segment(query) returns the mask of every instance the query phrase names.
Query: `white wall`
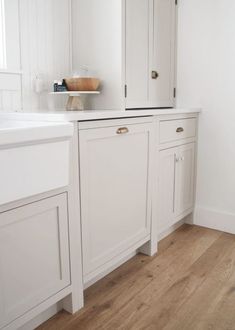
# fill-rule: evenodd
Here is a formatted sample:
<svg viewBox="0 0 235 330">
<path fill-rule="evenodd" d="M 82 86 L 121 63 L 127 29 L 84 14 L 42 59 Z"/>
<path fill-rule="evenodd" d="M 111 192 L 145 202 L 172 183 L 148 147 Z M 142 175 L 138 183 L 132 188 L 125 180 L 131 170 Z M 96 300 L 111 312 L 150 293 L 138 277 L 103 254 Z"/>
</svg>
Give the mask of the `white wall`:
<svg viewBox="0 0 235 330">
<path fill-rule="evenodd" d="M 200 119 L 199 130 L 199 145 L 197 202 L 196 223 L 203 225 L 210 225 L 215 228 L 222 229 L 235 233 L 235 44 L 234 40 L 235 32 L 235 0 L 179 0 L 179 29 L 178 52 L 178 107 L 203 107 L 203 112 Z"/>
<path fill-rule="evenodd" d="M 7 52 L 7 68 L 6 72 L 0 72 L 0 111 L 19 111 L 23 108 L 24 111 L 34 111 L 46 109 L 48 106 L 48 92 L 52 90 L 53 80 L 61 79 L 71 74 L 71 60 L 72 56 L 71 51 L 71 0 L 5 0 L 7 13 L 6 18 L 6 30 Z M 35 93 L 35 81 L 36 75 L 43 79 L 45 89 L 43 93 L 39 95 Z M 50 96 L 50 103 L 54 103 L 54 107 L 64 107 L 66 101 L 66 97 Z M 12 71 L 16 71 L 14 75 Z"/>
<path fill-rule="evenodd" d="M 20 71 L 21 67 L 20 60 L 20 44 L 19 21 L 19 0 L 1 0 L 1 6 L 2 12 L 0 13 L 1 37 L 0 51 L 4 57 L 4 63 L 0 63 L 0 111 L 19 111 L 22 105 L 21 102 L 21 78 Z"/>
</svg>

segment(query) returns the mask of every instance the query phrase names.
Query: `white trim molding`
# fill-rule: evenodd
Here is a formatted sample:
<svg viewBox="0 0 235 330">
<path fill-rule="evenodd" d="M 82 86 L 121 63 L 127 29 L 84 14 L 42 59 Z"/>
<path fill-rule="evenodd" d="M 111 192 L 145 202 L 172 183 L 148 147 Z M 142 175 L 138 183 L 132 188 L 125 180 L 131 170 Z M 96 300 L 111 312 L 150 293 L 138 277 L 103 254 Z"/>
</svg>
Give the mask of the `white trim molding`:
<svg viewBox="0 0 235 330">
<path fill-rule="evenodd" d="M 201 207 L 197 206 L 195 210 L 193 224 L 217 230 L 223 231 L 228 233 L 235 234 L 235 213 L 231 213 L 219 210 L 211 209 L 205 207 Z"/>
</svg>

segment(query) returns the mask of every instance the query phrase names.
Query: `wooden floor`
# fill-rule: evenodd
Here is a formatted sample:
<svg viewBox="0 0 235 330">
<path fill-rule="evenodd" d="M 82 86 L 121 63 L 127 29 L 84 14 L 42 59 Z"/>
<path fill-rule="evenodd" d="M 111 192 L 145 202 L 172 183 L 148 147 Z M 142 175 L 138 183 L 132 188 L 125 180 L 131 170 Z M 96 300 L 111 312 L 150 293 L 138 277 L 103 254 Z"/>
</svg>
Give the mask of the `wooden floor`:
<svg viewBox="0 0 235 330">
<path fill-rule="evenodd" d="M 133 330 L 144 329 L 159 330 L 163 329 L 192 330 L 214 329 L 223 330 L 230 330 L 235 329 L 235 236 L 199 227 L 185 225 L 161 242 L 158 255 L 152 258 L 142 255 L 137 256 L 85 291 L 85 308 L 74 316 L 61 312 L 37 329 L 71 330 L 100 329 L 114 330 L 119 329 Z"/>
</svg>

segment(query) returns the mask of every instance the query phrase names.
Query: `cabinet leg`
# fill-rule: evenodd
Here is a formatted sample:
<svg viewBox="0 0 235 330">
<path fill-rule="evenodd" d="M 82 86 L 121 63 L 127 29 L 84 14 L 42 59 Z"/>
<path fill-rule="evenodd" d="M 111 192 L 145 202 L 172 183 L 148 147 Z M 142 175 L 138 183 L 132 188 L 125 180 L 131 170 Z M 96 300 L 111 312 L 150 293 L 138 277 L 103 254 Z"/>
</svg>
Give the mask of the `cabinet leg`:
<svg viewBox="0 0 235 330">
<path fill-rule="evenodd" d="M 62 306 L 63 304 L 63 309 L 68 312 L 68 313 L 73 314 L 77 312 L 82 308 L 83 308 L 84 304 L 83 299 L 81 301 L 81 295 L 79 298 L 78 294 L 76 298 L 76 295 L 71 293 L 70 295 L 63 299 Z"/>
<path fill-rule="evenodd" d="M 153 256 L 157 253 L 158 249 L 158 245 L 157 242 L 155 242 L 151 240 L 146 243 L 138 250 L 139 252 L 149 256 Z"/>
</svg>

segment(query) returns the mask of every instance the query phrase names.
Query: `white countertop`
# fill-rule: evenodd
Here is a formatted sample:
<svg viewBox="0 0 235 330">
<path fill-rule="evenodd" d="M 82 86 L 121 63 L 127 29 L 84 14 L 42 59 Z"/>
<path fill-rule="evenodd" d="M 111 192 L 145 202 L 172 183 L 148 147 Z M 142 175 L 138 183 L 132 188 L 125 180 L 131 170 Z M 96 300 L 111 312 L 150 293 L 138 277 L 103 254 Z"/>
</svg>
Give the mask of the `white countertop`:
<svg viewBox="0 0 235 330">
<path fill-rule="evenodd" d="M 63 138 L 69 137 L 73 135 L 73 126 L 70 122 L 65 122 L 61 123 L 55 122 L 26 121 L 19 121 L 19 118 L 24 119 L 18 116 L 18 120 L 12 120 L 3 119 L 0 115 L 0 146 L 15 144 L 19 144 L 44 140 Z"/>
<path fill-rule="evenodd" d="M 82 121 L 104 119 L 126 118 L 131 117 L 156 116 L 163 115 L 181 114 L 200 113 L 202 109 L 194 108 L 192 109 L 157 109 L 135 110 L 120 111 L 116 110 L 96 110 L 74 111 L 63 111 L 59 110 L 53 111 L 29 112 L 25 112 L 9 113 L 0 112 L 0 120 L 13 120 L 50 121 L 65 121 L 69 122 L 76 121 Z"/>
</svg>

